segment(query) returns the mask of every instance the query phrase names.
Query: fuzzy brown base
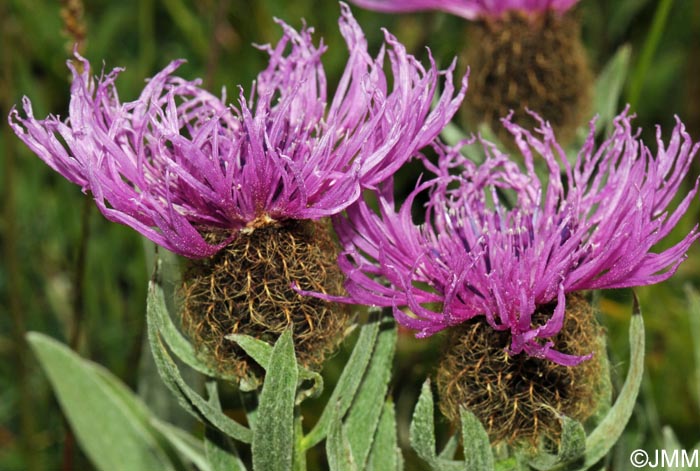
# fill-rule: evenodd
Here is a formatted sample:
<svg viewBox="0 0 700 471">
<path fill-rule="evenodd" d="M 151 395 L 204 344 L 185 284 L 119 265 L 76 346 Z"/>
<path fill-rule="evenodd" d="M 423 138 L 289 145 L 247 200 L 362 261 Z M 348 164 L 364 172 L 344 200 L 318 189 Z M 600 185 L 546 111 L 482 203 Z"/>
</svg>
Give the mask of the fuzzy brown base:
<svg viewBox="0 0 700 471">
<path fill-rule="evenodd" d="M 528 129 L 537 125 L 534 119 L 525 112 L 526 108 L 536 112 L 551 123 L 560 143 L 570 140 L 586 116 L 590 100 L 592 77 L 580 39 L 580 27 L 576 19 L 552 13 L 530 17 L 520 13 L 512 13 L 500 19 L 481 21 L 473 24 L 468 37 L 468 47 L 465 53 L 466 62 L 471 68 L 469 95 L 463 107 L 467 120 L 474 125 L 486 121 L 503 143 L 512 143 L 512 137 L 502 126 L 500 118 L 507 116 L 510 110 L 514 111 L 514 121 Z"/>
<path fill-rule="evenodd" d="M 337 347 L 349 319 L 347 306 L 297 294 L 290 285 L 294 282 L 302 289 L 338 295 L 343 294 L 343 277 L 336 263 L 338 250 L 325 223 L 308 221 L 291 221 L 265 225 L 248 233 L 242 232 L 231 244 L 211 258 L 193 262 L 184 276 L 182 320 L 184 329 L 194 341 L 197 350 L 215 369 L 226 375 L 241 378 L 260 378 L 262 370 L 243 350 L 225 336 L 233 333 L 244 334 L 272 343 L 292 324 L 296 356 L 301 364 L 312 369 L 319 369 L 326 355 Z"/>
<path fill-rule="evenodd" d="M 436 380 L 440 397 L 440 410 L 453 422 L 459 421 L 459 407 L 464 407 L 474 413 L 484 425 L 493 443 L 526 444 L 535 447 L 542 443 L 558 443 L 561 429 L 556 412 L 583 422 L 593 414 L 599 394 L 601 367 L 601 355 L 603 355 L 602 330 L 596 320 L 590 303 L 580 294 L 568 295 L 566 319 L 561 331 L 553 340 L 558 351 L 576 355 L 583 355 L 593 352 L 595 357 L 574 367 L 562 366 L 547 360 L 534 358 L 524 354 L 509 356 L 504 349 L 510 344 L 510 333 L 492 329 L 483 318 L 476 318 L 457 327 L 451 332 L 446 352 L 438 370 Z M 535 316 L 534 321 L 541 325 L 551 314 L 553 306 L 549 306 Z"/>
</svg>

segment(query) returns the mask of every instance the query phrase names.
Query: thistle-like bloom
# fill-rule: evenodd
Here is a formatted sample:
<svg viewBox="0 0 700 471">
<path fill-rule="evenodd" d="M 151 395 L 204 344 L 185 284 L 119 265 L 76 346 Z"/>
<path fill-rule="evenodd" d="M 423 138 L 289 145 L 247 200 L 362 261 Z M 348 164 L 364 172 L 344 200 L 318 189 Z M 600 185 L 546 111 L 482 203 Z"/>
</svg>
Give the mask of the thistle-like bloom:
<svg viewBox="0 0 700 471">
<path fill-rule="evenodd" d="M 285 34 L 276 46 L 262 47 L 270 56 L 269 66 L 260 73 L 248 98 L 241 89 L 237 103 L 232 105 L 200 88 L 200 81 L 188 81 L 173 75 L 182 61 L 174 61 L 150 80 L 136 101 L 121 103 L 115 84 L 120 68 L 93 80 L 88 61 L 80 57 L 82 73 L 69 62 L 73 77 L 69 115 L 65 121 L 54 115 L 42 120 L 35 119 L 29 99 L 23 99 L 24 117 L 14 108 L 8 118 L 15 133 L 54 170 L 92 194 L 101 212 L 110 220 L 130 226 L 159 245 L 192 259 L 213 255 L 239 232 L 271 221 L 317 219 L 338 213 L 359 198 L 362 188 L 371 188 L 391 175 L 418 149 L 426 145 L 439 133 L 458 108 L 466 90 L 466 78 L 457 92 L 452 83 L 453 66 L 440 72 L 432 60 L 426 69 L 386 30 L 385 44 L 375 58 L 369 55 L 365 38 L 346 4 L 341 4 L 340 28 L 349 49 L 349 59 L 334 96 L 327 97 L 326 80 L 321 58 L 326 46 L 313 46 L 310 27 L 298 32 L 279 20 Z M 218 245 L 204 239 L 207 233 L 227 234 L 228 239 Z M 443 91 L 432 111 L 431 104 L 442 75 Z M 387 77 L 383 70 L 387 55 L 393 76 Z"/>
<path fill-rule="evenodd" d="M 351 0 L 355 4 L 364 8 L 385 12 L 410 12 L 428 10 L 437 10 L 442 11 L 471 20 L 490 17 L 498 17 L 510 11 L 518 11 L 526 13 L 540 13 L 551 10 L 561 13 L 565 12 L 574 6 L 579 0 Z"/>
<path fill-rule="evenodd" d="M 522 353 L 572 366 L 587 358 L 554 351 L 551 340 L 562 328 L 568 294 L 581 290 L 630 287 L 656 283 L 669 278 L 684 259 L 689 246 L 699 237 L 697 227 L 672 247 L 656 253 L 650 249 L 667 236 L 687 210 L 698 189 L 698 183 L 674 209 L 669 209 L 700 146 L 693 143 L 679 119 L 666 146 L 658 129 L 656 154 L 641 142 L 626 111 L 615 119 L 614 133 L 598 147 L 595 143 L 593 123 L 574 164 L 570 165 L 550 126 L 535 115 L 541 126 L 533 133 L 504 118 L 503 124 L 513 136 L 526 166 L 522 169 L 490 143 L 482 142 L 488 159 L 478 167 L 454 148 L 437 147 L 440 157 L 437 166 L 424 161 L 437 178 L 419 185 L 399 209 L 388 190 L 380 196 L 378 213 L 361 201 L 348 208 L 347 217 L 336 217 L 335 225 L 345 250 L 340 264 L 348 279 L 346 288 L 356 303 L 393 307 L 396 320 L 424 337 L 481 315 L 493 329 L 511 332 L 510 354 Z M 425 223 L 416 226 L 410 213 L 416 196 L 426 190 L 429 194 Z M 534 170 L 537 155 L 546 161 L 549 180 L 544 183 Z M 533 315 L 548 304 L 550 314 L 544 322 L 536 323 Z"/>
</svg>

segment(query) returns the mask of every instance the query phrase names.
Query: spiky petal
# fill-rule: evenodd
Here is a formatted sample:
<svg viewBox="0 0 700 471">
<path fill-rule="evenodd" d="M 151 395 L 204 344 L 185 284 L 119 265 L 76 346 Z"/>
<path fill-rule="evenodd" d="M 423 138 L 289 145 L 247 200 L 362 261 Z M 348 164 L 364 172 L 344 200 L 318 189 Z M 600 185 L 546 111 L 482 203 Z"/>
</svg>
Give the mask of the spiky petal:
<svg viewBox="0 0 700 471">
<path fill-rule="evenodd" d="M 580 0 L 351 0 L 354 4 L 367 9 L 385 12 L 410 12 L 428 10 L 437 10 L 442 11 L 471 20 L 488 17 L 498 17 L 509 11 L 517 11 L 528 14 L 533 13 L 540 13 L 550 10 L 562 13 L 573 7 Z"/>
<path fill-rule="evenodd" d="M 697 182 L 676 207 L 670 209 L 700 145 L 693 143 L 679 119 L 666 146 L 658 129 L 658 148 L 655 154 L 641 142 L 631 123 L 627 110 L 615 119 L 614 134 L 597 147 L 593 127 L 573 166 L 569 164 L 549 125 L 534 115 L 541 125 L 533 134 L 505 118 L 504 125 L 513 135 L 526 167 L 522 169 L 488 142 L 481 141 L 488 159 L 478 167 L 454 148 L 436 147 L 441 156 L 437 165 L 425 163 L 438 178 L 419 185 L 399 208 L 388 190 L 380 196 L 378 213 L 361 201 L 349 207 L 345 217 L 336 216 L 335 226 L 345 250 L 340 263 L 348 279 L 346 287 L 353 302 L 392 307 L 398 322 L 426 336 L 480 315 L 496 330 L 511 330 L 511 352 L 546 358 L 564 365 L 573 365 L 587 358 L 566 355 L 552 349 L 550 339 L 560 331 L 565 315 L 566 294 L 581 290 L 638 286 L 656 283 L 669 278 L 684 259 L 691 244 L 699 237 L 697 225 L 674 246 L 656 253 L 651 248 L 666 237 L 686 211 L 698 188 Z M 410 210 L 419 193 L 429 191 L 425 224 L 415 225 Z M 531 322 L 538 307 L 556 302 L 552 316 L 541 326 Z M 542 181 L 534 170 L 537 157 L 547 162 L 548 183 Z"/>
<path fill-rule="evenodd" d="M 40 120 L 34 118 L 30 100 L 23 99 L 24 118 L 13 108 L 8 121 L 17 135 L 53 169 L 91 193 L 103 214 L 110 220 L 129 225 L 156 243 L 191 258 L 210 256 L 226 244 L 212 245 L 204 239 L 207 232 L 225 233 L 234 238 L 236 232 L 261 220 L 317 219 L 340 212 L 358 198 L 363 188 L 372 188 L 391 175 L 420 148 L 431 142 L 457 110 L 466 90 L 466 77 L 458 91 L 451 80 L 454 64 L 440 72 L 432 60 L 426 69 L 386 30 L 385 44 L 375 58 L 368 53 L 366 39 L 346 4 L 341 4 L 340 29 L 350 52 L 346 67 L 329 105 L 321 57 L 326 47 L 313 45 L 311 27 L 297 31 L 278 20 L 285 33 L 277 45 L 262 47 L 270 56 L 269 66 L 260 73 L 248 98 L 241 89 L 237 105 L 227 105 L 225 96 L 219 98 L 202 89 L 199 81 L 187 81 L 173 75 L 182 61 L 175 61 L 151 79 L 135 102 L 120 102 L 115 84 L 120 68 L 93 80 L 89 62 L 81 56 L 82 73 L 69 62 L 73 77 L 68 120 L 53 116 Z M 442 75 L 442 92 L 432 110 L 431 104 Z M 392 72 L 391 78 L 383 72 L 386 55 Z"/>
</svg>

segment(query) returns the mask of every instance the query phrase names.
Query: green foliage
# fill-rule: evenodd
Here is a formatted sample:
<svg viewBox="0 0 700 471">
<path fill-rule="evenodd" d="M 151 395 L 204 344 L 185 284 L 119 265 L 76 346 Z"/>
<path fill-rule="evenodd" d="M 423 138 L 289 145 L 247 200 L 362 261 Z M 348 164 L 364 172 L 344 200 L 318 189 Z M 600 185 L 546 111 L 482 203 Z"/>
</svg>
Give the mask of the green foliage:
<svg viewBox="0 0 700 471">
<path fill-rule="evenodd" d="M 490 471 L 494 469 L 494 459 L 487 433 L 480 422 L 474 414 L 469 411 L 462 409 L 461 412 L 462 432 L 465 460 L 465 469 L 477 471 Z"/>
<path fill-rule="evenodd" d="M 0 469 L 58 469 L 61 464 L 66 432 L 58 405 L 63 408 L 84 453 L 97 469 L 103 469 L 111 452 L 96 449 L 107 445 L 105 428 L 119 427 L 128 446 L 155 445 L 145 456 L 167 470 L 193 461 L 200 469 L 242 469 L 246 454 L 239 458 L 225 431 L 239 438 L 239 449 L 252 440 L 254 418 L 259 415 L 256 385 L 250 385 L 247 427 L 228 417 L 239 410 L 221 410 L 221 403 L 236 403 L 225 390 L 221 399 L 209 383 L 205 396 L 193 375 L 217 376 L 175 327 L 176 272 L 181 261 L 160 251 L 171 266 L 147 293 L 142 239 L 130 229 L 106 221 L 77 187 L 64 181 L 23 146 L 4 123 L 0 128 L 0 172 L 3 207 L 0 223 L 3 252 L 0 267 L 0 303 L 9 315 L 0 316 L 0 424 Z M 276 16 L 299 28 L 304 17 L 329 47 L 323 59 L 331 89 L 341 75 L 348 54 L 337 29 L 337 2 L 266 0 L 193 1 L 189 0 L 85 0 L 86 54 L 99 74 L 103 62 L 106 72 L 119 65 L 126 69 L 117 82 L 122 100 L 134 99 L 148 78 L 175 57 L 189 60 L 179 71 L 187 79 L 202 77 L 206 87 L 216 94 L 226 85 L 230 101 L 241 84 L 248 95 L 253 78 L 266 66 L 266 55 L 251 45 L 273 42 L 282 34 L 271 18 Z M 585 0 L 578 7 L 593 68 L 598 74 L 592 112 L 600 115 L 597 127 L 601 132 L 629 98 L 652 148 L 656 122 L 668 130 L 675 112 L 682 116 L 694 138 L 698 138 L 697 46 L 700 35 L 697 6 L 692 2 L 633 0 Z M 327 402 L 302 402 L 323 392 L 322 376 L 299 368 L 295 401 L 295 466 L 307 452 L 311 463 L 318 463 L 328 444 L 319 446 L 329 433 L 336 443 L 344 443 L 370 469 L 400 469 L 403 461 L 397 447 L 411 411 L 397 399 L 399 394 L 414 400 L 419 388 L 404 376 L 393 377 L 396 409 L 387 398 L 389 376 L 372 353 L 380 350 L 381 336 L 378 318 L 363 325 L 345 371 L 326 386 L 332 393 Z M 631 448 L 652 449 L 672 433 L 653 430 L 653 423 L 670 424 L 687 447 L 700 440 L 700 351 L 698 294 L 684 298 L 683 285 L 698 287 L 700 246 L 696 242 L 687 261 L 670 281 L 638 291 L 647 313 L 646 328 L 653 343 L 646 362 L 648 383 L 639 402 L 646 408 L 631 419 L 619 443 L 617 468 L 626 469 Z M 73 42 L 62 30 L 60 2 L 45 0 L 8 0 L 0 3 L 0 110 L 3 117 L 25 94 L 33 100 L 37 117 L 52 113 L 66 116 L 69 96 L 67 62 Z M 462 52 L 465 24 L 461 19 L 443 14 L 387 15 L 352 7 L 375 53 L 382 38 L 380 27 L 386 27 L 423 59 L 429 44 L 437 61 L 443 65 Z M 610 350 L 614 356 L 626 349 L 628 293 L 612 292 L 603 294 L 602 319 L 610 334 Z M 176 400 L 191 412 L 178 426 L 194 424 L 192 417 L 207 423 L 204 445 L 169 422 Z M 24 342 L 24 330 L 36 330 L 69 342 L 74 328 L 81 334 L 73 347 L 86 361 L 33 333 L 30 338 L 42 368 L 37 367 Z M 423 451 L 437 463 L 455 464 L 461 442 L 457 433 L 438 454 L 435 441 Z M 152 346 L 160 372 L 168 385 L 157 407 L 151 393 L 161 380 L 152 376 L 156 369 L 134 368 Z M 415 347 L 421 359 L 413 364 L 429 375 L 435 347 Z M 495 456 L 497 470 L 520 469 L 518 459 Z M 413 171 L 402 173 L 396 189 L 411 188 L 418 175 Z M 425 426 L 439 436 L 446 434 L 443 423 L 423 417 Z M 603 453 L 612 440 L 602 433 L 590 445 Z M 443 136 L 453 141 L 467 135 L 457 124 Z M 156 419 L 129 390 L 137 387 L 151 412 L 159 408 Z M 690 221 L 669 237 L 674 242 L 697 221 Z M 100 403 L 97 426 L 85 417 Z M 141 452 L 121 453 L 118 460 L 138 460 Z M 365 417 L 374 433 L 357 434 Z M 254 348 L 255 339 L 236 339 L 245 349 Z M 76 455 L 76 468 L 90 467 L 84 456 Z M 336 365 L 332 362 L 323 376 L 334 379 Z M 301 411 L 312 430 L 303 435 Z M 144 314 L 149 297 L 149 330 Z M 376 402 L 372 399 L 363 387 L 376 391 Z M 688 213 L 698 214 L 698 198 Z M 274 346 L 262 345 L 269 358 Z M 68 378 L 87 387 L 77 389 Z M 401 373 L 412 369 L 398 364 Z M 137 444 L 134 437 L 149 437 Z M 478 129 L 487 138 L 490 130 Z"/>
<path fill-rule="evenodd" d="M 326 447 L 328 464 L 331 471 L 352 471 L 358 469 L 353 458 L 350 442 L 345 431 L 339 409 L 336 404 L 331 417 L 328 435 L 326 441 Z"/>
<path fill-rule="evenodd" d="M 401 451 L 398 445 L 396 425 L 396 418 L 394 405 L 391 400 L 387 400 L 384 405 L 367 463 L 366 469 L 369 471 L 389 471 L 402 469 L 401 460 Z"/>
<path fill-rule="evenodd" d="M 344 422 L 344 427 L 354 459 L 354 462 L 359 469 L 366 469 L 366 462 L 375 438 L 377 428 L 384 410 L 384 402 L 382 398 L 386 397 L 392 370 L 397 334 L 393 319 L 388 316 L 384 316 L 379 323 L 379 332 L 371 359 L 360 388 L 355 396 Z M 389 449 L 389 453 L 393 453 L 393 449 Z"/>
<path fill-rule="evenodd" d="M 184 381 L 176 364 L 168 352 L 161 336 L 163 331 L 163 310 L 167 313 L 162 292 L 162 288 L 159 284 L 159 270 L 154 273 L 154 280 L 149 283 L 148 307 L 147 311 L 148 333 L 152 351 L 159 374 L 172 393 L 176 396 L 180 404 L 195 417 L 206 421 L 229 436 L 246 443 L 250 443 L 253 435 L 250 429 L 239 424 L 221 412 L 220 408 L 209 403 L 203 398 Z"/>
<path fill-rule="evenodd" d="M 202 443 L 186 432 L 156 418 L 136 396 L 123 383 L 102 367 L 81 358 L 65 346 L 43 334 L 30 333 L 27 338 L 51 382 L 63 410 L 82 448 L 98 469 L 107 471 L 118 470 L 133 471 L 158 469 L 167 470 L 184 470 L 184 464 L 175 452 L 187 461 L 197 465 L 203 471 L 209 471 Z"/>
<path fill-rule="evenodd" d="M 145 410 L 137 404 L 128 404 L 123 394 L 118 394 L 97 372 L 101 367 L 84 361 L 74 353 L 56 341 L 39 333 L 29 333 L 28 339 L 51 382 L 60 403 L 82 448 L 98 468 L 105 471 L 120 470 L 144 470 L 155 469 L 174 470 L 174 466 L 163 449 L 158 446 L 157 438 L 149 425 Z M 102 370 L 103 375 L 108 376 L 109 372 Z"/>
<path fill-rule="evenodd" d="M 253 459 L 253 466 L 255 470 L 278 470 L 291 468 L 294 445 L 294 404 L 298 373 L 292 340 L 291 330 L 287 330 L 278 340 L 273 349 L 271 358 L 266 371 L 265 380 L 259 400 L 258 420 L 254 423 L 252 447 Z"/>
<path fill-rule="evenodd" d="M 338 404 L 338 410 L 326 407 L 323 411 L 318 421 L 312 430 L 301 441 L 303 449 L 308 449 L 319 443 L 327 435 L 332 415 L 336 413 L 338 417 L 344 416 L 351 404 L 359 387 L 375 346 L 379 330 L 379 316 L 375 314 L 368 323 L 362 326 L 357 342 L 350 357 L 344 367 L 343 372 L 337 382 L 334 390 L 329 399 L 328 404 Z"/>
</svg>

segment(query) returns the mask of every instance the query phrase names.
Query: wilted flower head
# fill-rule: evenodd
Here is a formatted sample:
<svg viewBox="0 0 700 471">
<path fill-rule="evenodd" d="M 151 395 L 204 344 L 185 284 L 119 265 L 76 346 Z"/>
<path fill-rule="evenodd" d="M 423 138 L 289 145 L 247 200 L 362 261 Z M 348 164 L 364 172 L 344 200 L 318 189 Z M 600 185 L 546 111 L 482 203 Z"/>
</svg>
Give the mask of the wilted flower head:
<svg viewBox="0 0 700 471">
<path fill-rule="evenodd" d="M 439 165 L 425 164 L 438 178 L 419 185 L 399 209 L 388 191 L 380 196 L 378 214 L 362 201 L 348 208 L 347 217 L 337 217 L 335 224 L 345 251 L 340 263 L 348 279 L 346 288 L 355 302 L 393 307 L 398 321 L 424 337 L 481 315 L 494 330 L 510 332 L 510 353 L 548 359 L 563 365 L 575 365 L 588 357 L 564 354 L 552 348 L 551 338 L 563 328 L 568 294 L 581 290 L 630 287 L 657 283 L 670 277 L 685 257 L 686 251 L 698 237 L 697 226 L 677 244 L 656 254 L 651 248 L 667 236 L 687 209 L 697 190 L 697 184 L 673 210 L 669 208 L 700 146 L 693 143 L 679 119 L 666 146 L 658 129 L 656 154 L 644 145 L 630 123 L 632 118 L 626 111 L 615 119 L 614 133 L 600 145 L 595 144 L 593 122 L 588 138 L 571 166 L 548 124 L 535 115 L 541 126 L 533 133 L 505 119 L 503 124 L 511 132 L 525 163 L 524 171 L 491 144 L 482 141 L 488 159 L 478 167 L 456 149 L 439 148 Z M 425 224 L 414 224 L 410 210 L 418 193 L 429 190 Z M 534 170 L 537 155 L 546 161 L 549 180 L 544 183 Z M 536 322 L 533 316 L 539 308 L 556 302 L 545 321 Z"/>
<path fill-rule="evenodd" d="M 335 94 L 329 97 L 321 57 L 326 47 L 313 45 L 310 27 L 298 32 L 279 20 L 285 34 L 276 46 L 262 47 L 270 56 L 269 66 L 259 74 L 248 98 L 241 88 L 237 102 L 232 105 L 200 88 L 200 81 L 188 81 L 173 75 L 182 61 L 174 61 L 151 79 L 135 101 L 120 102 L 115 84 L 120 68 L 93 80 L 89 62 L 81 57 L 82 73 L 69 62 L 73 77 L 69 115 L 65 121 L 54 115 L 42 120 L 35 119 L 29 99 L 23 98 L 24 117 L 14 108 L 8 117 L 15 133 L 53 169 L 91 193 L 103 214 L 112 221 L 126 224 L 165 248 L 191 258 L 210 256 L 227 243 L 209 244 L 203 234 L 227 232 L 232 238 L 238 231 L 271 221 L 317 219 L 340 212 L 359 197 L 362 188 L 372 187 L 394 173 L 417 149 L 432 141 L 456 111 L 466 90 L 466 80 L 456 94 L 452 83 L 452 67 L 440 72 L 432 61 L 426 69 L 386 30 L 384 45 L 375 59 L 368 54 L 365 37 L 346 5 L 341 4 L 340 30 L 351 53 Z M 432 112 L 431 106 L 440 77 L 444 76 L 443 91 Z M 387 77 L 382 69 L 387 55 L 393 76 Z"/>
<path fill-rule="evenodd" d="M 580 0 L 351 0 L 357 5 L 368 9 L 386 12 L 409 12 L 425 10 L 437 10 L 442 11 L 471 20 L 489 17 L 498 17 L 508 12 L 515 11 L 526 13 L 540 13 L 551 10 L 562 13 L 573 7 Z"/>
</svg>

